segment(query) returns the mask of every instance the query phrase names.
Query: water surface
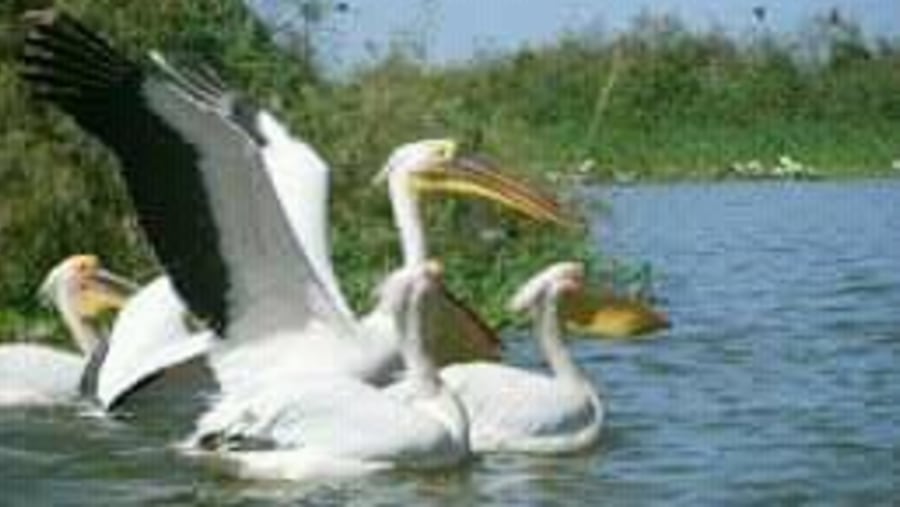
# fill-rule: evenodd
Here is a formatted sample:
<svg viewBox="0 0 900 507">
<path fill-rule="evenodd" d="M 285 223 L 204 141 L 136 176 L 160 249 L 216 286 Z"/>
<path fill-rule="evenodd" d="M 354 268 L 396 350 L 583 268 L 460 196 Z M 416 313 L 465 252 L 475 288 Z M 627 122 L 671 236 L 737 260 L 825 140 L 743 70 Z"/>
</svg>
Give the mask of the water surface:
<svg viewBox="0 0 900 507">
<path fill-rule="evenodd" d="M 593 240 L 617 253 L 653 262 L 658 275 L 658 291 L 676 326 L 658 339 L 641 344 L 572 342 L 577 358 L 603 387 L 612 409 L 599 449 L 569 458 L 489 457 L 456 471 L 430 474 L 388 474 L 342 484 L 251 483 L 233 480 L 217 468 L 179 456 L 170 445 L 183 431 L 166 425 L 165 403 L 148 424 L 98 419 L 82 407 L 0 413 L 0 505 L 685 505 L 891 505 L 900 500 L 900 181 L 849 183 L 687 185 L 590 190 L 589 198 L 612 200 L 613 215 L 597 217 Z M 535 348 L 523 337 L 510 337 L 510 361 L 531 367 L 536 364 Z"/>
</svg>

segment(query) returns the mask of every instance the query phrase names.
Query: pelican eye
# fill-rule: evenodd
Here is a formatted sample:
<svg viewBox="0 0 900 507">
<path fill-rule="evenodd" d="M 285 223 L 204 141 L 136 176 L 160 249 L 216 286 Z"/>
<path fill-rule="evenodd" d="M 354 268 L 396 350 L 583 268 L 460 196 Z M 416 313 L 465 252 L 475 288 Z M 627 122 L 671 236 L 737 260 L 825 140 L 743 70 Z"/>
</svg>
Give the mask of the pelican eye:
<svg viewBox="0 0 900 507">
<path fill-rule="evenodd" d="M 89 257 L 80 257 L 75 264 L 75 271 L 80 274 L 84 274 L 89 273 L 97 268 L 98 263 L 93 259 Z"/>
<path fill-rule="evenodd" d="M 450 142 L 441 142 L 436 146 L 435 154 L 439 159 L 443 161 L 447 161 L 452 160 L 455 156 L 456 151 L 456 147 L 454 143 Z"/>
</svg>

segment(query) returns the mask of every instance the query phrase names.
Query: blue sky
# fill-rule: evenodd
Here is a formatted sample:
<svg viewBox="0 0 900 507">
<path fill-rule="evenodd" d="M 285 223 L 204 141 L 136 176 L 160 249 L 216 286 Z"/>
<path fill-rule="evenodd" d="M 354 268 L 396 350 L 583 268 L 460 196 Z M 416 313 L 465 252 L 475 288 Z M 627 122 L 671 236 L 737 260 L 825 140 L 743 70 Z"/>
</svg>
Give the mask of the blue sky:
<svg viewBox="0 0 900 507">
<path fill-rule="evenodd" d="M 394 40 L 410 40 L 424 44 L 428 61 L 441 62 L 465 60 L 479 51 L 494 51 L 518 48 L 524 44 L 538 44 L 553 40 L 563 33 L 600 27 L 609 34 L 627 27 L 632 19 L 643 10 L 658 13 L 676 13 L 691 26 L 699 28 L 718 26 L 739 34 L 748 32 L 754 23 L 752 8 L 763 5 L 767 10 L 767 24 L 775 32 L 797 33 L 814 14 L 827 12 L 835 6 L 846 16 L 859 22 L 867 33 L 900 38 L 900 0 L 655 0 L 444 0 L 344 0 L 350 9 L 329 21 L 329 35 L 319 42 L 331 50 L 331 59 L 344 68 L 365 59 L 367 54 L 384 52 Z M 289 5 L 291 0 L 247 0 L 270 12 L 279 6 Z"/>
</svg>

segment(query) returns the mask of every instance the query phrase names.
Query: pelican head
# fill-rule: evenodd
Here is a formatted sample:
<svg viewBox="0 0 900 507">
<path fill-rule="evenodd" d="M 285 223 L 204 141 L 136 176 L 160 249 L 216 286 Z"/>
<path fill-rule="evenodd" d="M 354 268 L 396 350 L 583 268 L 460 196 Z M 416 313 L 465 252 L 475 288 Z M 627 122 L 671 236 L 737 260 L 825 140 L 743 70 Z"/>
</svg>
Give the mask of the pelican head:
<svg viewBox="0 0 900 507">
<path fill-rule="evenodd" d="M 417 386 L 417 395 L 432 395 L 437 393 L 440 383 L 434 361 L 434 357 L 437 337 L 432 329 L 434 304 L 432 299 L 443 286 L 443 270 L 441 265 L 434 261 L 428 260 L 398 269 L 388 276 L 380 287 L 381 304 L 392 313 L 401 338 L 399 342 L 407 379 Z"/>
<path fill-rule="evenodd" d="M 79 317 L 88 319 L 93 318 L 108 310 L 121 308 L 136 288 L 131 282 L 102 268 L 98 256 L 81 254 L 68 257 L 53 268 L 45 278 L 38 293 L 47 302 L 53 302 L 62 312 L 70 312 Z"/>
<path fill-rule="evenodd" d="M 539 272 L 521 287 L 512 298 L 509 304 L 509 309 L 514 312 L 519 313 L 535 308 L 547 297 L 556 299 L 565 294 L 575 293 L 583 290 L 585 282 L 585 269 L 583 264 L 578 262 L 561 262 L 552 265 Z"/>
<path fill-rule="evenodd" d="M 402 313 L 411 297 L 413 292 L 429 292 L 443 285 L 443 267 L 438 261 L 430 260 L 411 266 L 403 267 L 394 271 L 385 278 L 376 290 L 376 294 L 382 307 L 391 313 L 398 314 Z"/>
<path fill-rule="evenodd" d="M 574 222 L 564 213 L 559 203 L 500 172 L 495 164 L 480 156 L 461 153 L 457 142 L 450 139 L 433 139 L 407 144 L 395 149 L 385 167 L 375 178 L 376 182 L 389 181 L 392 185 L 398 183 L 405 184 L 407 189 L 414 193 L 445 193 L 479 197 L 492 201 L 519 212 L 534 220 L 551 222 L 563 225 L 570 225 Z"/>
</svg>

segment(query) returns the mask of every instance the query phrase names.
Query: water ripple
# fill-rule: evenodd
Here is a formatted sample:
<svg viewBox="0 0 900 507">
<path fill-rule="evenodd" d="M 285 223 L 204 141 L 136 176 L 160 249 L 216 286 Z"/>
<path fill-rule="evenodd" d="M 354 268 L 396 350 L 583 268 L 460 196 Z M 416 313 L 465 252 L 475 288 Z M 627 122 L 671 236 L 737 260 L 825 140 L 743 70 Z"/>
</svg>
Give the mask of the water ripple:
<svg viewBox="0 0 900 507">
<path fill-rule="evenodd" d="M 497 456 L 482 458 L 459 470 L 437 474 L 391 474 L 340 484 L 280 484 L 234 481 L 208 466 L 176 455 L 167 448 L 172 432 L 83 416 L 78 408 L 0 413 L 0 488 L 3 505 L 580 505 L 888 505 L 900 498 L 900 259 L 900 183 L 892 180 L 855 183 L 683 185 L 598 189 L 587 194 L 613 200 L 613 215 L 598 218 L 594 233 L 599 243 L 625 255 L 651 261 L 660 273 L 660 295 L 676 325 L 656 340 L 640 344 L 586 341 L 571 342 L 576 355 L 607 396 L 611 408 L 601 447 L 591 452 L 561 459 Z M 534 342 L 523 335 L 508 338 L 509 361 L 531 368 L 541 366 Z"/>
</svg>

